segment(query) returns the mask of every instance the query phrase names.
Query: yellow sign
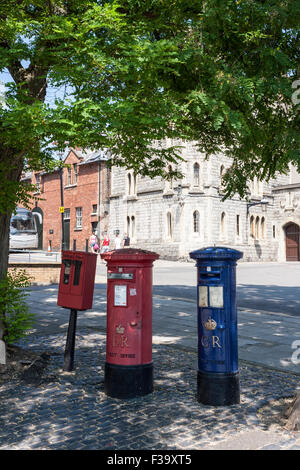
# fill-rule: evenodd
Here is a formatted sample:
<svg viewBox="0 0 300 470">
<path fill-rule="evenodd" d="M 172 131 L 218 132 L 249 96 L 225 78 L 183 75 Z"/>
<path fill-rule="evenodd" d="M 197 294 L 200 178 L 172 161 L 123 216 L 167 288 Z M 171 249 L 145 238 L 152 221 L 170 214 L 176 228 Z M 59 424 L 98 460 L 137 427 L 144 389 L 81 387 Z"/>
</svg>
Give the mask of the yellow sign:
<svg viewBox="0 0 300 470">
<path fill-rule="evenodd" d="M 60 213 L 64 213 L 64 207 L 59 207 L 59 211 Z"/>
</svg>

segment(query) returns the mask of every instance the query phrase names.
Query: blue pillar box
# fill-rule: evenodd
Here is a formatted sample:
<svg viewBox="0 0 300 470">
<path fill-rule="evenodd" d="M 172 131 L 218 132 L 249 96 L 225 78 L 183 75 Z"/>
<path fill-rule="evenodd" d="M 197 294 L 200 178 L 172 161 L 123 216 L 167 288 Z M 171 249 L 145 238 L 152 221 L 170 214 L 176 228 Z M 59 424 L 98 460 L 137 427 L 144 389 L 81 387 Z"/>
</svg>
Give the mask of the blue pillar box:
<svg viewBox="0 0 300 470">
<path fill-rule="evenodd" d="M 190 252 L 190 257 L 196 260 L 197 272 L 197 298 L 198 320 L 198 360 L 197 391 L 198 401 L 203 404 L 217 406 L 233 405 L 240 403 L 240 395 L 238 361 L 237 324 L 236 285 L 236 264 L 238 259 L 242 258 L 243 253 L 239 251 L 225 247 L 208 247 Z"/>
</svg>

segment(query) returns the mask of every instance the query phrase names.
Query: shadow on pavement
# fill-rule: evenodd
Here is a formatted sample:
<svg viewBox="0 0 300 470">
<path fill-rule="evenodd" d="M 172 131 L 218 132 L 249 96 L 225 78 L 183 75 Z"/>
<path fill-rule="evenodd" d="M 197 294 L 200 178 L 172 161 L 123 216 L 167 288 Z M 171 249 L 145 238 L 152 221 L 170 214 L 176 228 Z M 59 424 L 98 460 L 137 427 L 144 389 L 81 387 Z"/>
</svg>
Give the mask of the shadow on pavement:
<svg viewBox="0 0 300 470">
<path fill-rule="evenodd" d="M 265 311 L 283 313 L 295 316 L 300 316 L 300 287 L 293 287 L 273 285 L 238 285 L 237 290 L 237 301 L 238 307 L 255 309 Z"/>
</svg>

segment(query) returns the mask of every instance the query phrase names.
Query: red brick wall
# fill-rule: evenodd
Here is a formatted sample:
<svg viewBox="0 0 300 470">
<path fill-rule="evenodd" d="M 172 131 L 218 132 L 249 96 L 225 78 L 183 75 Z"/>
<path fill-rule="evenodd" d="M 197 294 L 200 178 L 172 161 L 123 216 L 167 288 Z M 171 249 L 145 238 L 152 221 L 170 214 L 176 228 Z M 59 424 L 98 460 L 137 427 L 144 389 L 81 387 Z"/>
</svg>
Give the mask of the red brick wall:
<svg viewBox="0 0 300 470">
<path fill-rule="evenodd" d="M 98 205 L 98 193 L 99 189 L 98 176 L 98 162 L 82 165 L 78 165 L 81 161 L 73 151 L 70 151 L 65 161 L 66 164 L 70 164 L 72 169 L 71 178 L 71 185 L 68 185 L 68 169 L 64 168 L 63 172 L 64 192 L 63 190 L 64 206 L 65 209 L 70 209 L 70 243 L 69 248 L 73 250 L 73 240 L 76 240 L 76 249 L 85 251 L 86 241 L 90 236 L 92 232 L 92 222 L 98 222 L 98 214 L 93 214 L 93 205 Z M 59 211 L 61 204 L 60 179 L 59 171 L 51 173 L 48 173 L 40 176 L 40 186 L 41 190 L 39 194 L 35 193 L 33 199 L 32 208 L 37 204 L 43 210 L 43 249 L 48 250 L 49 240 L 53 251 L 61 250 L 61 215 Z M 108 198 L 109 189 L 107 184 L 108 180 L 108 172 L 105 162 L 101 162 L 100 188 L 100 214 L 102 219 Z M 76 228 L 76 208 L 82 207 L 82 228 Z M 77 184 L 74 184 L 74 164 L 76 162 L 78 171 Z M 34 174 L 31 182 L 35 184 L 36 179 Z M 107 218 L 100 223 L 102 228 L 104 222 L 107 222 Z"/>
</svg>

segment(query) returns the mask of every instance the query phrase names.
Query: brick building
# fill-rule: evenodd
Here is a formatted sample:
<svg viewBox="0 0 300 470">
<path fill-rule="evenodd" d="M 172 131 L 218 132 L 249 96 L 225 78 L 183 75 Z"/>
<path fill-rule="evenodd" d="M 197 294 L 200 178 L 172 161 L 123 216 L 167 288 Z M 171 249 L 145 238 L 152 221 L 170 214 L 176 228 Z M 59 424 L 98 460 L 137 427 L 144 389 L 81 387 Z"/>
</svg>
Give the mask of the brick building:
<svg viewBox="0 0 300 470">
<path fill-rule="evenodd" d="M 64 211 L 63 216 L 65 249 L 72 249 L 75 244 L 77 250 L 85 250 L 86 242 L 94 230 L 99 235 L 108 225 L 109 182 L 110 178 L 110 172 L 106 165 L 107 157 L 104 151 L 88 151 L 84 152 L 79 149 L 69 149 L 65 153 L 64 163 L 68 166 L 63 169 L 63 203 Z M 35 214 L 39 230 L 39 248 L 46 250 L 51 246 L 52 251 L 60 250 L 62 242 L 62 216 L 60 212 L 61 202 L 61 191 L 60 170 L 49 172 L 36 172 L 24 177 L 36 185 L 37 191 L 33 194 L 32 207 Z"/>
</svg>

